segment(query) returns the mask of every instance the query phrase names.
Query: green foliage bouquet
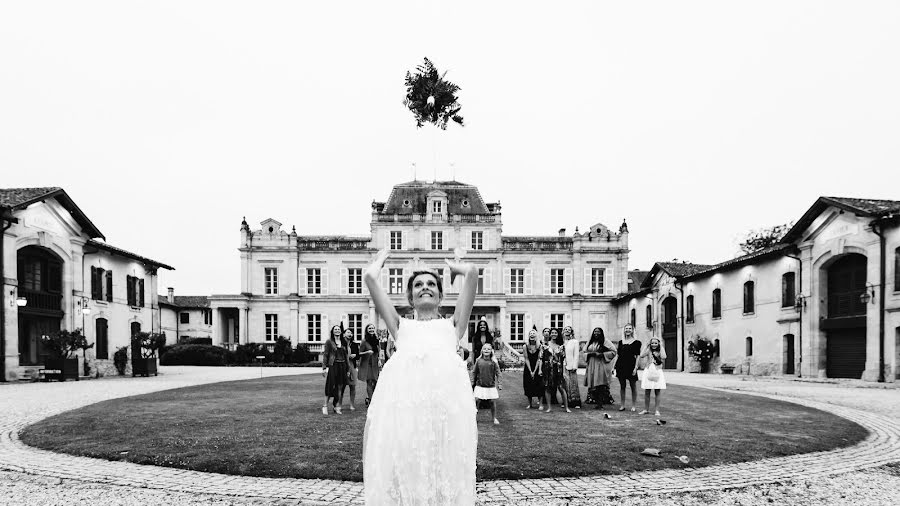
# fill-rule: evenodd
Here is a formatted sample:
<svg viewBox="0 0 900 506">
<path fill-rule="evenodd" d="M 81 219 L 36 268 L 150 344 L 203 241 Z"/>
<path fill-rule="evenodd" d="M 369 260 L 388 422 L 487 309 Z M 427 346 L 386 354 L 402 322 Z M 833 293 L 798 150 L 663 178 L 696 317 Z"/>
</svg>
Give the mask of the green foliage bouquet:
<svg viewBox="0 0 900 506">
<path fill-rule="evenodd" d="M 424 58 L 424 63 L 416 67 L 415 73 L 407 72 L 405 81 L 407 92 L 404 104 L 415 116 L 417 127 L 421 128 L 426 123 L 431 123 L 445 131 L 450 120 L 464 127 L 463 118 L 459 113 L 461 106 L 456 95 L 461 87 L 445 79 L 446 73 L 440 74 L 436 67 L 428 58 Z"/>
</svg>

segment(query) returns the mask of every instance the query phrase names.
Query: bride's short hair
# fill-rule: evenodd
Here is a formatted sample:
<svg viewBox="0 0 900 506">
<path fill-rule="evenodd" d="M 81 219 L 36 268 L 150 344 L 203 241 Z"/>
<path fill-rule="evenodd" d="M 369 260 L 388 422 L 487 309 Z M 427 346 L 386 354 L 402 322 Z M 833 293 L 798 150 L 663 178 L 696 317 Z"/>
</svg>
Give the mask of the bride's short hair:
<svg viewBox="0 0 900 506">
<path fill-rule="evenodd" d="M 443 298 L 444 292 L 441 278 L 436 271 L 426 269 L 414 270 L 408 279 L 406 293 L 408 301 L 412 306 L 412 290 L 414 279 L 420 275 L 426 274 L 432 276 L 436 281 L 440 297 Z"/>
</svg>

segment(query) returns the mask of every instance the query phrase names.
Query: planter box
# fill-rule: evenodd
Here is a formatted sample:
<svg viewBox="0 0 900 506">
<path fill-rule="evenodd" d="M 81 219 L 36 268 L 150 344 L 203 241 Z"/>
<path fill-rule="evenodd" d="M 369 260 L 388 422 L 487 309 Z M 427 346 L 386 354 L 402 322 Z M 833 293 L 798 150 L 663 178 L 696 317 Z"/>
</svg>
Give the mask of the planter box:
<svg viewBox="0 0 900 506">
<path fill-rule="evenodd" d="M 79 380 L 79 367 L 77 358 L 69 359 L 46 359 L 44 365 L 44 378 L 47 380 L 53 380 L 64 381 L 67 379 L 72 379 Z"/>
<path fill-rule="evenodd" d="M 157 377 L 157 357 L 151 358 L 133 358 L 131 362 L 132 366 L 132 376 L 141 375 L 147 377 L 151 374 Z"/>
<path fill-rule="evenodd" d="M 721 366 L 720 369 L 723 375 L 724 374 L 733 374 L 735 367 L 729 366 Z"/>
</svg>

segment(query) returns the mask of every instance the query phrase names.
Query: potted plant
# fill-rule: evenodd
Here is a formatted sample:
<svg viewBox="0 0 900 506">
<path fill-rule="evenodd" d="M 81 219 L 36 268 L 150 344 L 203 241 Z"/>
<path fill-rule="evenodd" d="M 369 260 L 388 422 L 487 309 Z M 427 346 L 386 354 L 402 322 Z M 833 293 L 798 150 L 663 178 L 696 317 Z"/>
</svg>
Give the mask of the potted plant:
<svg viewBox="0 0 900 506">
<path fill-rule="evenodd" d="M 157 360 L 157 351 L 165 345 L 166 336 L 162 333 L 157 333 L 137 332 L 132 337 L 132 376 L 141 375 L 146 377 L 151 374 L 158 375 Z"/>
<path fill-rule="evenodd" d="M 696 367 L 692 367 L 691 372 L 696 372 L 705 373 L 709 372 L 709 365 L 714 353 L 714 345 L 708 339 L 694 335 L 694 339 L 689 344 L 689 354 Z"/>
<path fill-rule="evenodd" d="M 720 369 L 723 374 L 733 374 L 734 368 L 735 370 L 735 366 L 731 364 L 724 363 L 720 365 Z"/>
<path fill-rule="evenodd" d="M 75 352 L 79 347 L 79 343 L 84 339 L 79 328 L 73 331 L 61 330 L 48 335 L 42 336 L 42 344 L 48 355 L 44 362 L 44 377 L 49 380 L 54 379 L 61 381 L 68 379 L 79 380 L 79 371 L 78 362 Z"/>
</svg>

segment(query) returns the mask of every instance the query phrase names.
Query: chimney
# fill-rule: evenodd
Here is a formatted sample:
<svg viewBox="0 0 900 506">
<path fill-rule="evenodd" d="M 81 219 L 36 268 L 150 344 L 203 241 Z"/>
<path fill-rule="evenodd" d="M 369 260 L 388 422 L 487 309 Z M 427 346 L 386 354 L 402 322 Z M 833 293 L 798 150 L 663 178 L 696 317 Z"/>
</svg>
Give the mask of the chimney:
<svg viewBox="0 0 900 506">
<path fill-rule="evenodd" d="M 169 286 L 167 290 L 168 292 L 167 297 L 167 301 L 170 303 L 174 303 L 174 288 L 170 287 Z"/>
<path fill-rule="evenodd" d="M 560 230 L 559 228 L 559 237 L 565 237 L 566 230 L 565 228 L 561 228 Z"/>
</svg>

